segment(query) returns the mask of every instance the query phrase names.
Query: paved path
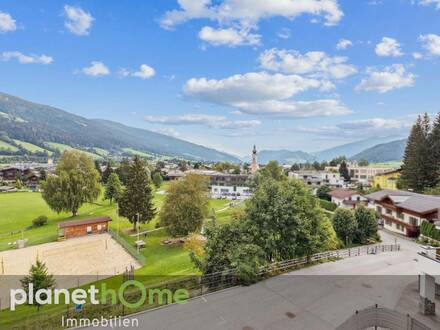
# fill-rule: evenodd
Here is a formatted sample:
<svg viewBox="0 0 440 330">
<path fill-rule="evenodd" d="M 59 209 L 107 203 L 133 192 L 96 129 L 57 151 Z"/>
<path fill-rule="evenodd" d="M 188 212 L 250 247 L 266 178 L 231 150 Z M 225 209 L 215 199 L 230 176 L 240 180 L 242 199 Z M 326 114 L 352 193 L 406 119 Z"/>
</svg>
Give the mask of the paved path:
<svg viewBox="0 0 440 330">
<path fill-rule="evenodd" d="M 333 329 L 353 314 L 356 309 L 361 309 L 376 304 L 416 315 L 417 300 L 412 298 L 402 303 L 402 293 L 417 281 L 416 255 L 419 247 L 413 242 L 399 237 L 398 241 L 402 248 L 400 252 L 393 252 L 357 257 L 319 265 L 275 277 L 248 287 L 237 287 L 192 300 L 185 305 L 174 305 L 143 313 L 136 316 L 142 329 L 179 329 L 183 330 L 196 329 L 218 330 L 229 329 L 249 330 L 270 329 L 320 330 Z M 394 235 L 382 232 L 384 244 L 394 243 Z M 413 289 L 410 293 L 417 298 L 417 294 Z"/>
</svg>

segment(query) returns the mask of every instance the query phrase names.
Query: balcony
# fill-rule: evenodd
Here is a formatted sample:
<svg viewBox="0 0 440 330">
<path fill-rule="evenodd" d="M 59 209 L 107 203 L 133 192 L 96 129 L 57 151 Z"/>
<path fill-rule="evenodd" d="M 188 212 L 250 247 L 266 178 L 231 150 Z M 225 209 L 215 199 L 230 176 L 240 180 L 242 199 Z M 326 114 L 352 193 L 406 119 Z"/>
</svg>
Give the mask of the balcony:
<svg viewBox="0 0 440 330">
<path fill-rule="evenodd" d="M 423 273 L 434 276 L 435 275 L 440 275 L 440 248 L 433 247 L 429 246 L 422 246 L 422 250 L 417 254 L 421 257 L 418 258 L 418 266 L 421 273 Z"/>
</svg>

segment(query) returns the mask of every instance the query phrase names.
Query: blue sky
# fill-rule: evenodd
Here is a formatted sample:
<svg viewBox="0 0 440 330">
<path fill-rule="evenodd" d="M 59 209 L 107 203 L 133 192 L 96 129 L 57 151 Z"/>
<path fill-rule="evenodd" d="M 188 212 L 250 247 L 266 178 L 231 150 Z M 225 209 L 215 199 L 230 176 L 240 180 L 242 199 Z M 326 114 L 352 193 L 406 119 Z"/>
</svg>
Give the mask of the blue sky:
<svg viewBox="0 0 440 330">
<path fill-rule="evenodd" d="M 404 136 L 417 114 L 423 112 L 434 113 L 439 112 L 440 0 L 273 0 L 233 0 L 99 1 L 16 1 L 0 0 L 0 90 L 33 101 L 54 106 L 85 117 L 110 119 L 129 125 L 153 130 L 236 154 L 246 155 L 254 143 L 261 149 L 281 149 L 314 151 L 351 141 L 377 136 Z"/>
</svg>

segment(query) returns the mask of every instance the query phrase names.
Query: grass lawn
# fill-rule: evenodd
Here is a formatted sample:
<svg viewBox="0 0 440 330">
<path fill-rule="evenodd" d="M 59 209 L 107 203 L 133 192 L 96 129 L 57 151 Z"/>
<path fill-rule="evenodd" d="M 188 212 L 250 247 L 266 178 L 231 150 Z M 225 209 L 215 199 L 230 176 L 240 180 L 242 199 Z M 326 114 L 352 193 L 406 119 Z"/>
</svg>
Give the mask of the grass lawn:
<svg viewBox="0 0 440 330">
<path fill-rule="evenodd" d="M 0 141 L 0 150 L 10 151 L 15 152 L 19 150 L 18 148 L 8 143 L 1 140 Z"/>
<path fill-rule="evenodd" d="M 130 148 L 122 148 L 123 151 L 127 153 L 129 153 L 133 155 L 137 155 L 141 157 L 150 157 L 153 155 L 143 152 Z"/>
<path fill-rule="evenodd" d="M 50 155 L 53 153 L 50 151 L 33 144 L 23 141 L 14 139 L 14 142 L 19 145 L 23 148 L 32 153 L 39 152 L 46 152 Z"/>
</svg>

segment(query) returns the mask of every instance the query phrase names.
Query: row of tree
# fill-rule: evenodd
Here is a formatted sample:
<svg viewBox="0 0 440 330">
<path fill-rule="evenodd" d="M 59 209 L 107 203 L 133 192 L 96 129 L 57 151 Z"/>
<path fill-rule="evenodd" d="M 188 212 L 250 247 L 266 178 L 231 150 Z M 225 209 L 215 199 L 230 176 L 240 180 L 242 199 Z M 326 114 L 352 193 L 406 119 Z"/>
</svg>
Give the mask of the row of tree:
<svg viewBox="0 0 440 330">
<path fill-rule="evenodd" d="M 428 192 L 431 190 L 440 190 L 439 184 L 440 182 L 440 112 L 432 124 L 428 115 L 426 112 L 423 116 L 419 116 L 412 128 L 407 144 L 404 155 L 400 185 L 403 188 L 411 189 L 417 192 Z"/>
</svg>

